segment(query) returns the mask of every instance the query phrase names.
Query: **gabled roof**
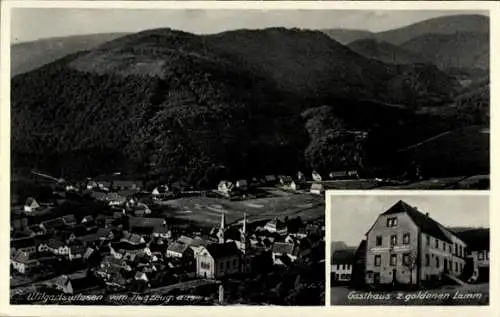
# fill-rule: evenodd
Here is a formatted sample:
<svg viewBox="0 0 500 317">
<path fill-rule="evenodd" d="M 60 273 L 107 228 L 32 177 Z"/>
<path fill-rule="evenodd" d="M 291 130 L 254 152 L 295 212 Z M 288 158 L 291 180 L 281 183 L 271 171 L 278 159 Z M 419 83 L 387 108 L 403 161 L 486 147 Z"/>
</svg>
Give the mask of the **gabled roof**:
<svg viewBox="0 0 500 317">
<path fill-rule="evenodd" d="M 66 225 L 63 220 L 61 217 L 49 220 L 42 222 L 45 228 L 49 229 L 50 228 L 56 228 L 65 227 Z"/>
<path fill-rule="evenodd" d="M 332 264 L 352 264 L 354 263 L 354 259 L 355 251 L 357 250 L 349 249 L 347 250 L 339 250 L 334 252 L 332 256 Z"/>
<path fill-rule="evenodd" d="M 193 242 L 193 238 L 188 237 L 183 235 L 182 235 L 176 240 L 179 242 L 184 244 L 189 245 Z"/>
<path fill-rule="evenodd" d="M 221 258 L 231 256 L 239 255 L 239 251 L 235 243 L 233 242 L 228 242 L 226 243 L 220 244 L 216 243 L 206 246 L 207 251 L 208 251 L 213 258 Z"/>
<path fill-rule="evenodd" d="M 400 200 L 381 215 L 389 215 L 401 213 L 406 213 L 420 229 L 422 232 L 439 239 L 447 242 L 452 244 L 452 242 L 446 233 L 444 232 L 445 228 L 437 222 L 428 216 L 422 213 L 415 208 L 409 205 L 401 200 Z"/>
<path fill-rule="evenodd" d="M 66 275 L 62 275 L 58 277 L 57 277 L 55 281 L 55 284 L 60 286 L 63 287 L 67 286 L 71 281 L 69 277 Z"/>
<path fill-rule="evenodd" d="M 18 251 L 15 256 L 15 260 L 18 262 L 25 263 L 30 262 L 36 260 L 35 255 L 27 252 Z"/>
<path fill-rule="evenodd" d="M 74 215 L 72 214 L 68 214 L 70 215 L 66 215 L 62 216 L 62 218 L 65 223 L 76 223 L 76 220 Z"/>
<path fill-rule="evenodd" d="M 141 243 L 142 237 L 141 235 L 133 233 L 128 233 L 130 234 L 125 234 L 121 240 L 122 241 L 127 242 L 133 244 L 137 244 Z"/>
<path fill-rule="evenodd" d="M 181 254 L 185 252 L 189 247 L 189 245 L 177 242 L 174 242 L 168 246 L 167 251 L 175 252 L 177 253 L 181 253 Z"/>
<path fill-rule="evenodd" d="M 28 197 L 30 198 L 27 198 L 25 205 L 27 206 L 31 206 L 33 204 L 38 204 L 38 202 L 32 197 Z"/>
</svg>

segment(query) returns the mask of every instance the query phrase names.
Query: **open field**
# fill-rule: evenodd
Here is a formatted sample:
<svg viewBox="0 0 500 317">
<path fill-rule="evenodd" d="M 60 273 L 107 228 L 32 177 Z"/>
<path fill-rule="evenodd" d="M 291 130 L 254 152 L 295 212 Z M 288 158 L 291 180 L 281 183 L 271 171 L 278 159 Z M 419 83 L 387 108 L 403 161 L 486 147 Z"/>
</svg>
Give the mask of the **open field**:
<svg viewBox="0 0 500 317">
<path fill-rule="evenodd" d="M 489 301 L 489 282 L 483 284 L 465 285 L 461 286 L 457 285 L 445 287 L 438 289 L 406 292 L 400 291 L 354 291 L 342 286 L 334 287 L 331 288 L 331 305 L 488 305 Z M 368 295 L 372 299 L 366 299 Z"/>
<path fill-rule="evenodd" d="M 247 214 L 247 218 L 249 222 L 277 217 L 283 217 L 287 216 L 292 217 L 299 216 L 304 220 L 314 219 L 324 217 L 324 197 L 305 193 L 290 193 L 282 192 L 279 196 L 254 199 L 250 199 L 239 201 L 232 201 L 223 198 L 201 197 L 193 197 L 183 198 L 167 201 L 162 204 L 163 209 L 162 214 L 168 216 L 199 223 L 202 225 L 211 226 L 219 223 L 221 214 L 224 213 L 228 224 L 241 220 L 245 211 Z"/>
</svg>

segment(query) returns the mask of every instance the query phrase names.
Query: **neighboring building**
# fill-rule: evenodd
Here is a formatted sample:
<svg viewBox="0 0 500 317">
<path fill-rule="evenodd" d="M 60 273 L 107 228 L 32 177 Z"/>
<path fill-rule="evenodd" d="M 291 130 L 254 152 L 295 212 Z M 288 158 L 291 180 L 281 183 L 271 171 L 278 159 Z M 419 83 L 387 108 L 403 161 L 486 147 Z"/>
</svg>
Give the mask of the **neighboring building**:
<svg viewBox="0 0 500 317">
<path fill-rule="evenodd" d="M 31 213 L 36 211 L 40 209 L 41 207 L 41 206 L 34 198 L 30 197 L 29 198 L 28 197 L 24 206 L 24 211 L 27 213 Z"/>
<path fill-rule="evenodd" d="M 86 249 L 84 246 L 85 245 L 70 245 L 69 248 L 68 257 L 70 261 L 79 260 L 79 259 L 83 259 Z"/>
<path fill-rule="evenodd" d="M 312 177 L 313 181 L 318 181 L 318 182 L 322 181 L 322 177 L 321 176 L 318 172 L 314 171 L 312 173 Z"/>
<path fill-rule="evenodd" d="M 173 196 L 173 194 L 170 189 L 167 185 L 163 185 L 156 187 L 152 192 L 153 201 L 154 200 L 161 200 L 166 199 Z"/>
<path fill-rule="evenodd" d="M 18 251 L 14 257 L 11 261 L 14 270 L 18 271 L 19 273 L 24 274 L 28 273 L 34 269 L 40 266 L 40 262 L 34 257 L 34 253 L 31 253 L 22 251 Z"/>
<path fill-rule="evenodd" d="M 329 174 L 329 176 L 331 179 L 335 179 L 339 180 L 344 179 L 354 179 L 359 178 L 359 175 L 357 170 L 347 170 L 343 171 L 336 171 Z"/>
<path fill-rule="evenodd" d="M 225 196 L 230 197 L 235 187 L 233 183 L 228 181 L 222 180 L 218 185 L 218 191 Z"/>
<path fill-rule="evenodd" d="M 266 175 L 264 179 L 265 179 L 265 183 L 269 185 L 275 185 L 277 181 L 276 176 L 274 175 Z"/>
<path fill-rule="evenodd" d="M 39 247 L 39 251 L 43 252 L 44 251 L 49 251 L 56 255 L 58 255 L 65 256 L 69 254 L 70 250 L 68 245 L 64 242 L 57 239 L 51 239 L 44 243 L 40 244 Z"/>
<path fill-rule="evenodd" d="M 70 214 L 62 217 L 62 219 L 65 225 L 68 226 L 72 226 L 76 225 L 76 220 L 74 215 Z"/>
<path fill-rule="evenodd" d="M 113 180 L 112 183 L 112 187 L 113 189 L 126 190 L 133 190 L 137 191 L 141 190 L 142 186 L 142 181 L 134 180 Z"/>
<path fill-rule="evenodd" d="M 54 287 L 58 290 L 66 294 L 74 294 L 81 293 L 86 290 L 87 290 L 96 286 L 86 275 L 86 273 L 76 275 L 74 274 L 70 276 L 64 275 L 59 276 L 54 283 Z"/>
<path fill-rule="evenodd" d="M 465 243 L 459 238 L 434 220 L 403 201 L 399 201 L 385 212 L 380 215 L 367 233 L 366 262 L 366 284 L 419 284 L 424 281 L 441 279 L 445 275 L 460 276 L 464 268 L 465 260 Z"/>
<path fill-rule="evenodd" d="M 324 188 L 323 184 L 319 183 L 314 183 L 311 185 L 310 192 L 310 193 L 318 195 L 323 195 L 325 191 Z"/>
<path fill-rule="evenodd" d="M 466 251 L 467 251 L 466 265 L 470 266 L 468 281 L 470 283 L 489 282 L 490 260 L 490 230 L 487 228 L 467 228 L 460 230 L 449 229 L 456 233 L 467 245 Z"/>
<path fill-rule="evenodd" d="M 231 275 L 240 272 L 240 252 L 234 242 L 230 242 L 226 243 L 214 243 L 201 248 L 196 259 L 196 271 L 198 276 L 204 278 L 219 278 Z"/>
<path fill-rule="evenodd" d="M 188 246 L 190 245 L 184 244 L 176 241 L 172 243 L 167 247 L 166 255 L 167 257 L 176 258 L 192 258 L 194 254 L 193 250 Z"/>
<path fill-rule="evenodd" d="M 246 180 L 242 179 L 241 180 L 237 180 L 236 183 L 236 187 L 241 190 L 244 191 L 248 190 L 248 182 Z"/>
<path fill-rule="evenodd" d="M 298 249 L 296 246 L 296 244 L 288 243 L 275 242 L 272 246 L 272 256 L 274 265 L 284 265 L 288 266 L 289 264 L 294 262 L 297 258 L 297 253 Z"/>
<path fill-rule="evenodd" d="M 332 258 L 331 270 L 332 274 L 332 283 L 350 282 L 353 270 L 355 250 L 349 249 L 344 250 L 338 250 L 333 253 Z"/>
<path fill-rule="evenodd" d="M 287 233 L 287 227 L 285 222 L 281 221 L 276 217 L 276 218 L 268 222 L 263 228 L 271 233 L 276 233 L 281 236 L 285 236 Z"/>
<path fill-rule="evenodd" d="M 93 217 L 90 215 L 85 216 L 82 220 L 81 223 L 93 223 L 94 221 Z"/>
</svg>

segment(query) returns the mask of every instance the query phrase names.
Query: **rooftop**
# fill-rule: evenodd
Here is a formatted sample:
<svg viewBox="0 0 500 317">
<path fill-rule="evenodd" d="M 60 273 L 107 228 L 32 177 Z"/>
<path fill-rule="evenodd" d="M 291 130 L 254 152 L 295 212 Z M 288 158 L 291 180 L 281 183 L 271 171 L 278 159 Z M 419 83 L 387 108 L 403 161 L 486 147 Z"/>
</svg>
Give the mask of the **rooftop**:
<svg viewBox="0 0 500 317">
<path fill-rule="evenodd" d="M 452 242 L 444 231 L 446 229 L 440 224 L 434 220 L 430 217 L 422 213 L 415 208 L 406 203 L 400 200 L 381 215 L 389 215 L 393 214 L 404 213 L 408 214 L 417 226 L 425 233 L 429 235 L 444 241 L 450 243 Z"/>
</svg>

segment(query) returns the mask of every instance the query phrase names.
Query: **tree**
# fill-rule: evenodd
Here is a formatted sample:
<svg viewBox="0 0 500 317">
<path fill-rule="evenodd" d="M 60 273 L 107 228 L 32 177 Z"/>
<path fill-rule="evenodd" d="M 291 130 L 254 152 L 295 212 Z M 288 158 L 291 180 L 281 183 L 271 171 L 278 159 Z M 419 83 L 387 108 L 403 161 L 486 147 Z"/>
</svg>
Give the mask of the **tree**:
<svg viewBox="0 0 500 317">
<path fill-rule="evenodd" d="M 417 262 L 417 258 L 414 250 L 412 252 L 408 254 L 407 259 L 407 261 L 405 262 L 403 257 L 403 265 L 409 269 L 410 273 L 410 284 L 412 287 L 413 283 L 413 271 L 416 266 Z M 418 282 L 418 275 L 417 277 L 417 284 Z"/>
</svg>

